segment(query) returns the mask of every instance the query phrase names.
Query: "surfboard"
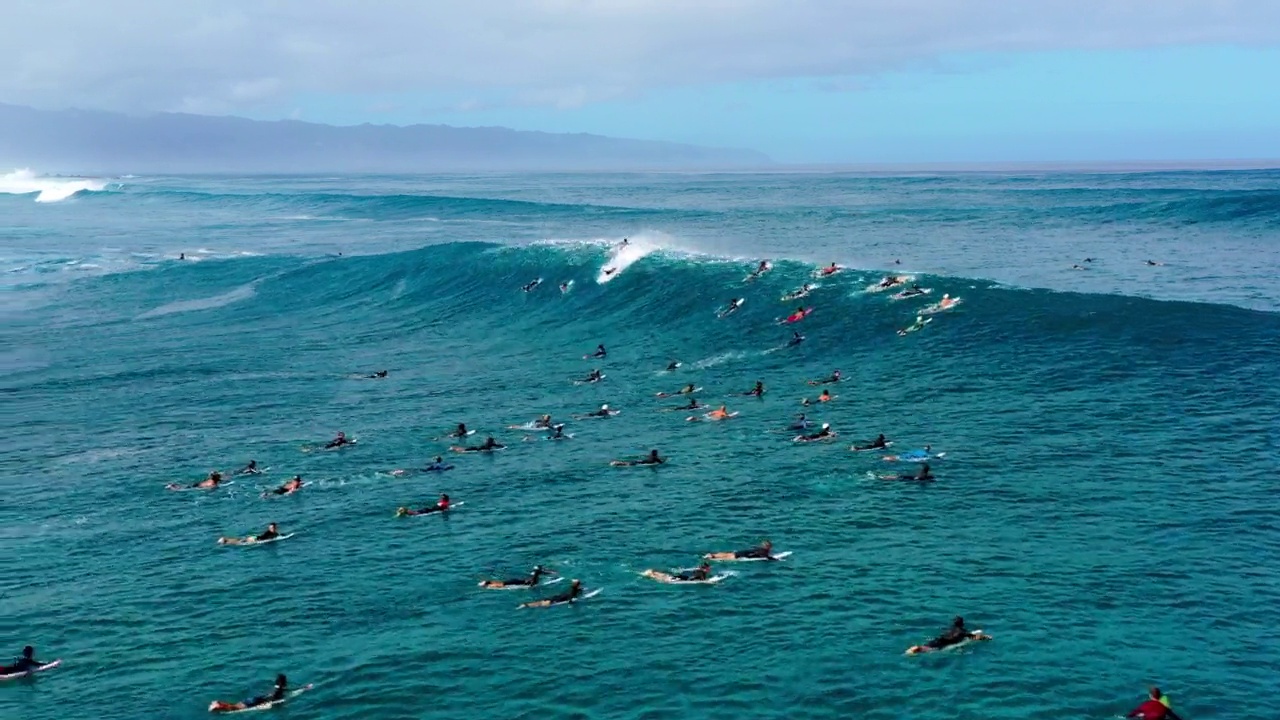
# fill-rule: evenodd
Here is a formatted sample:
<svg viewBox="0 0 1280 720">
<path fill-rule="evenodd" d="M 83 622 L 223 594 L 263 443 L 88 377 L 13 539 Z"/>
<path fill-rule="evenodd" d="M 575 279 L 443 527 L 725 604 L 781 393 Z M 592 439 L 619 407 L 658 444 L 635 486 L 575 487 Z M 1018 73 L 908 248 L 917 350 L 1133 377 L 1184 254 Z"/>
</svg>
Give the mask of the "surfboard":
<svg viewBox="0 0 1280 720">
<path fill-rule="evenodd" d="M 621 410 L 610 409 L 607 415 L 585 414 L 576 414 L 570 417 L 577 420 L 604 419 L 615 416 L 621 413 Z"/>
<path fill-rule="evenodd" d="M 676 397 L 682 395 L 691 395 L 702 391 L 704 387 L 696 386 L 692 390 L 687 392 L 683 390 L 669 393 L 667 392 L 660 392 L 655 394 L 655 397 L 661 399 Z"/>
<path fill-rule="evenodd" d="M 553 429 L 551 426 L 542 426 L 537 424 L 537 421 L 530 421 L 520 425 L 508 425 L 506 429 L 532 431 L 541 430 L 545 430 L 549 431 Z"/>
<path fill-rule="evenodd" d="M 810 438 L 804 435 L 798 435 L 794 437 L 792 441 L 795 443 L 804 443 L 829 441 L 838 437 L 838 433 L 833 432 L 826 436 L 815 438 Z"/>
<path fill-rule="evenodd" d="M 949 305 L 943 308 L 940 303 L 933 304 L 921 309 L 920 314 L 925 315 L 931 315 L 943 312 L 952 309 L 961 304 L 962 299 L 958 297 L 954 297 Z"/>
<path fill-rule="evenodd" d="M 906 291 L 899 292 L 891 296 L 891 299 L 898 300 L 909 299 L 913 297 L 921 297 L 932 293 L 932 288 L 922 288 L 920 292 L 914 293 L 909 293 Z"/>
<path fill-rule="evenodd" d="M 778 324 L 792 324 L 800 321 L 808 317 L 813 312 L 813 308 L 806 308 L 803 313 L 798 312 L 791 315 L 778 321 Z"/>
<path fill-rule="evenodd" d="M 930 460 L 935 460 L 945 458 L 946 452 L 931 454 L 921 452 L 921 454 L 888 455 L 881 458 L 887 462 L 927 462 Z"/>
<path fill-rule="evenodd" d="M 933 318 L 931 317 L 926 317 L 921 325 L 913 325 L 907 328 L 902 329 L 898 331 L 898 335 L 902 336 L 919 331 L 926 325 L 932 322 Z"/>
<path fill-rule="evenodd" d="M 234 485 L 236 480 L 228 480 L 220 483 L 216 486 L 210 487 L 193 487 L 181 485 L 175 483 L 171 483 L 165 486 L 166 490 L 179 492 L 188 491 L 210 491 Z"/>
<path fill-rule="evenodd" d="M 544 607 L 553 607 L 565 605 L 571 605 L 579 601 L 592 598 L 600 594 L 603 589 L 602 587 L 586 592 L 573 600 L 556 603 Z M 523 610 L 525 606 L 522 604 L 516 607 Z"/>
<path fill-rule="evenodd" d="M 607 377 L 607 375 L 602 373 L 599 378 L 593 379 L 589 379 L 575 380 L 574 383 L 576 385 L 595 384 Z"/>
<path fill-rule="evenodd" d="M 846 268 L 837 265 L 834 269 L 827 267 L 817 269 L 812 273 L 812 277 L 819 278 L 831 277 L 841 272 Z"/>
<path fill-rule="evenodd" d="M 0 674 L 0 681 L 22 678 L 41 672 L 57 668 L 62 663 L 60 658 L 55 660 L 35 667 L 23 672 Z"/>
<path fill-rule="evenodd" d="M 855 452 L 864 452 L 882 450 L 893 446 L 893 441 L 887 441 L 883 447 L 864 447 L 850 446 L 849 450 Z"/>
<path fill-rule="evenodd" d="M 731 412 L 722 417 L 711 417 L 708 413 L 700 416 L 688 416 L 685 421 L 692 422 L 707 421 L 712 422 L 730 419 L 738 416 L 739 412 Z"/>
<path fill-rule="evenodd" d="M 468 448 L 464 446 L 450 446 L 449 451 L 461 454 L 489 453 L 506 449 L 506 446 L 500 446 L 482 449 L 478 447 L 476 448 Z"/>
<path fill-rule="evenodd" d="M 216 710 L 217 702 L 211 703 L 209 710 L 220 714 L 235 714 L 272 709 L 284 704 L 288 701 L 314 688 L 314 684 L 309 684 L 300 688 L 290 691 L 281 699 L 247 708 L 231 710 Z"/>
<path fill-rule="evenodd" d="M 746 300 L 747 299 L 743 298 L 738 301 L 737 307 L 731 305 L 717 311 L 717 317 L 723 318 L 739 310 Z"/>
<path fill-rule="evenodd" d="M 561 289 L 561 294 L 567 294 L 573 288 L 574 284 L 574 280 L 570 280 L 565 283 Z"/>
<path fill-rule="evenodd" d="M 323 445 L 305 445 L 301 446 L 300 450 L 305 453 L 309 453 L 318 451 L 325 452 L 338 451 L 356 445 L 359 441 L 354 438 L 347 438 L 347 442 L 343 444 L 332 447 L 327 447 Z"/>
</svg>

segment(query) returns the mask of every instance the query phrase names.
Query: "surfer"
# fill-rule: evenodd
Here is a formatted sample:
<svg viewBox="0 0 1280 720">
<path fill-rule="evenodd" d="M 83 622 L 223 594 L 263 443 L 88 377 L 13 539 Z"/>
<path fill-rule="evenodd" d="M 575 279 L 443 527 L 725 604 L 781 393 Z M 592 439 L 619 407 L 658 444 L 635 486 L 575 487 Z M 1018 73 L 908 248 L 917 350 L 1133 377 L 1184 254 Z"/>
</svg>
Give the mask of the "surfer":
<svg viewBox="0 0 1280 720">
<path fill-rule="evenodd" d="M 830 402 L 833 398 L 829 390 L 824 389 L 816 399 L 812 401 L 806 398 L 802 401 L 802 405 L 806 406 L 810 406 L 814 403 L 825 403 Z"/>
<path fill-rule="evenodd" d="M 584 359 L 603 359 L 607 357 L 607 352 L 605 347 L 603 344 L 599 344 L 593 354 L 584 357 Z"/>
<path fill-rule="evenodd" d="M 746 396 L 762 397 L 765 392 L 764 384 L 760 381 L 756 381 L 754 388 L 743 395 Z"/>
<path fill-rule="evenodd" d="M 829 266 L 824 268 L 819 271 L 822 276 L 829 276 L 835 274 L 841 270 L 840 266 L 833 262 Z"/>
<path fill-rule="evenodd" d="M 551 428 L 552 432 L 548 437 L 549 440 L 561 440 L 570 438 L 564 432 L 565 425 L 562 423 L 555 425 Z"/>
<path fill-rule="evenodd" d="M 428 472 L 440 472 L 448 470 L 452 468 L 452 466 L 446 464 L 443 460 L 442 456 L 436 455 L 432 462 L 423 469 Z"/>
<path fill-rule="evenodd" d="M 35 659 L 33 646 L 28 645 L 24 647 L 20 656 L 16 658 L 12 664 L 5 666 L 0 666 L 0 675 L 13 675 L 32 672 L 43 665 L 48 664 Z"/>
<path fill-rule="evenodd" d="M 257 465 L 256 460 L 251 459 L 246 466 L 236 472 L 237 475 L 252 475 L 261 474 L 262 472 Z"/>
<path fill-rule="evenodd" d="M 528 577 L 502 580 L 488 580 L 480 582 L 480 587 L 491 589 L 498 589 L 510 587 L 533 587 L 537 585 L 540 579 L 545 574 L 554 575 L 558 574 L 553 571 L 545 569 L 542 565 L 535 565 Z"/>
<path fill-rule="evenodd" d="M 247 536 L 243 538 L 233 537 L 220 537 L 217 544 L 226 545 L 235 545 L 252 544 L 275 539 L 280 537 L 278 529 L 277 523 L 271 522 L 263 533 Z"/>
<path fill-rule="evenodd" d="M 905 298 L 923 295 L 927 292 L 914 283 L 910 288 L 899 293 L 899 297 Z"/>
<path fill-rule="evenodd" d="M 572 579 L 569 590 L 549 598 L 524 603 L 519 606 L 521 608 L 532 608 L 547 607 L 574 602 L 582 593 L 581 582 L 579 579 Z"/>
<path fill-rule="evenodd" d="M 766 539 L 762 541 L 760 545 L 749 549 L 736 551 L 724 552 L 715 552 L 709 553 L 703 556 L 705 560 L 734 560 L 749 559 L 772 560 L 774 559 L 771 553 L 772 547 L 772 542 Z"/>
<path fill-rule="evenodd" d="M 718 317 L 722 318 L 737 311 L 742 305 L 745 299 L 739 298 L 732 298 L 729 302 L 727 306 L 718 313 Z"/>
<path fill-rule="evenodd" d="M 1164 695 L 1158 687 L 1151 687 L 1149 693 L 1149 698 L 1125 716 L 1129 718 L 1139 718 L 1139 720 L 1182 720 L 1172 709 L 1168 695 Z"/>
<path fill-rule="evenodd" d="M 963 618 L 958 616 L 953 619 L 952 626 L 940 636 L 922 645 L 913 646 L 907 650 L 908 655 L 939 650 L 971 640 L 989 640 L 990 636 L 985 635 L 978 631 L 969 632 L 965 627 Z"/>
<path fill-rule="evenodd" d="M 666 369 L 667 372 L 672 372 L 680 368 L 682 364 L 678 361 L 672 360 L 668 365 Z"/>
<path fill-rule="evenodd" d="M 1078 264 L 1073 264 L 1070 269 L 1077 270 L 1083 270 L 1086 268 Z"/>
<path fill-rule="evenodd" d="M 672 573 L 654 569 L 645 570 L 641 575 L 658 580 L 668 582 L 704 582 L 709 579 L 711 568 L 710 563 L 704 560 L 697 567 Z"/>
<path fill-rule="evenodd" d="M 586 384 L 595 383 L 601 381 L 604 377 L 602 373 L 599 369 L 593 369 L 585 379 L 578 381 L 578 382 Z"/>
<path fill-rule="evenodd" d="M 388 370 L 381 370 L 366 376 L 366 379 L 382 379 L 388 376 Z"/>
<path fill-rule="evenodd" d="M 281 486 L 274 489 L 268 493 L 262 494 L 265 497 L 270 494 L 281 496 L 291 494 L 301 489 L 304 483 L 300 475 L 296 475 Z"/>
<path fill-rule="evenodd" d="M 888 462 L 905 461 L 923 461 L 928 459 L 932 456 L 931 449 L 931 445 L 925 445 L 922 449 L 910 450 L 897 455 L 885 455 L 882 459 Z"/>
<path fill-rule="evenodd" d="M 957 303 L 957 299 L 951 298 L 950 294 L 944 294 L 938 304 L 938 309 L 943 310 L 948 309 Z"/>
<path fill-rule="evenodd" d="M 230 703 L 221 701 L 213 701 L 209 707 L 209 712 L 227 712 L 244 710 L 277 702 L 285 698 L 288 688 L 288 682 L 285 674 L 277 674 L 274 687 L 272 692 L 266 695 L 257 696 L 241 702 Z"/>
<path fill-rule="evenodd" d="M 1089 257 L 1083 258 L 1083 262 L 1087 263 L 1091 263 L 1093 262 L 1093 258 Z"/>
<path fill-rule="evenodd" d="M 607 268 L 603 270 L 604 276 L 610 276 L 617 272 L 617 268 Z"/>
<path fill-rule="evenodd" d="M 900 336 L 904 336 L 909 333 L 917 331 L 923 328 L 927 322 L 925 318 L 921 315 L 918 315 L 914 324 L 906 328 L 898 330 L 897 333 Z"/>
<path fill-rule="evenodd" d="M 905 474 L 881 476 L 881 479 L 894 480 L 917 481 L 931 481 L 937 479 L 932 474 L 928 462 L 922 464 L 919 470 L 915 475 Z"/>
<path fill-rule="evenodd" d="M 176 483 L 171 483 L 165 487 L 170 490 L 191 489 L 215 489 L 220 486 L 223 479 L 222 473 L 216 471 L 211 471 L 207 477 L 202 480 L 185 487 Z"/>
<path fill-rule="evenodd" d="M 807 419 L 806 414 L 800 413 L 789 428 L 791 430 L 804 430 L 809 428 L 809 422 Z"/>
<path fill-rule="evenodd" d="M 806 283 L 800 288 L 788 293 L 782 297 L 783 302 L 802 298 L 807 296 L 813 289 L 813 285 Z"/>
<path fill-rule="evenodd" d="M 625 237 L 619 244 L 615 249 L 619 251 L 629 246 L 629 239 Z"/>
<path fill-rule="evenodd" d="M 769 260 L 762 260 L 754 271 L 750 275 L 748 279 L 753 280 L 759 277 L 770 270 L 771 266 Z"/>
<path fill-rule="evenodd" d="M 730 418 L 732 415 L 727 410 L 726 405 L 722 405 L 717 409 L 707 413 L 706 418 L 710 420 L 721 420 Z"/>
<path fill-rule="evenodd" d="M 616 467 L 645 466 L 654 466 L 662 464 L 666 462 L 665 458 L 660 457 L 658 449 L 653 449 L 648 456 L 638 460 L 613 460 L 610 464 Z"/>
<path fill-rule="evenodd" d="M 899 276 L 887 276 L 877 285 L 881 289 L 886 289 L 902 283 L 904 282 Z"/>
<path fill-rule="evenodd" d="M 180 253 L 179 261 L 180 260 L 185 260 L 185 253 L 183 252 L 184 253 Z"/>
<path fill-rule="evenodd" d="M 490 452 L 496 450 L 505 448 L 505 445 L 500 444 L 490 435 L 480 446 L 453 446 L 451 450 L 462 453 L 485 452 Z"/>
<path fill-rule="evenodd" d="M 806 338 L 797 331 L 793 331 L 793 336 L 787 344 L 788 347 L 792 347 L 797 345 L 804 341 Z"/>
<path fill-rule="evenodd" d="M 541 284 L 542 280 L 541 278 L 538 278 L 522 286 L 522 291 L 526 293 L 530 292 Z"/>
<path fill-rule="evenodd" d="M 608 404 L 603 404 L 598 410 L 586 413 L 580 417 L 587 418 L 609 418 L 617 412 L 610 409 Z"/>
<path fill-rule="evenodd" d="M 803 306 L 801 304 L 795 312 L 788 316 L 785 320 L 786 323 L 792 323 L 797 322 L 805 318 L 813 310 L 808 310 Z"/>
<path fill-rule="evenodd" d="M 816 433 L 798 436 L 797 440 L 804 441 L 815 441 L 835 437 L 835 433 L 831 429 L 829 423 L 823 423 L 819 431 Z"/>
<path fill-rule="evenodd" d="M 690 395 L 698 391 L 699 388 L 691 383 L 674 392 L 660 392 L 656 394 L 656 397 L 661 398 L 671 397 L 677 395 Z"/>
<path fill-rule="evenodd" d="M 422 515 L 440 512 L 446 512 L 452 507 L 448 494 L 442 494 L 436 503 L 418 510 L 413 510 L 406 507 L 398 507 L 396 514 L 397 517 Z"/>
<path fill-rule="evenodd" d="M 328 442 L 324 447 L 324 449 L 333 449 L 353 444 L 353 442 L 346 437 L 344 432 L 339 431 L 334 439 Z"/>
<path fill-rule="evenodd" d="M 1149 259 L 1144 262 L 1148 266 L 1161 266 L 1164 264 L 1162 263 L 1158 263 Z"/>
<path fill-rule="evenodd" d="M 842 378 L 841 371 L 837 368 L 829 377 L 817 380 L 809 381 L 809 385 L 820 385 L 837 383 L 841 382 Z"/>
<path fill-rule="evenodd" d="M 454 431 L 444 436 L 447 438 L 463 438 L 469 436 L 474 431 L 469 431 L 465 423 L 459 423 Z"/>
<path fill-rule="evenodd" d="M 888 443 L 884 434 L 879 434 L 876 439 L 865 445 L 853 445 L 850 449 L 855 451 L 859 451 L 881 449 L 888 447 Z"/>
<path fill-rule="evenodd" d="M 697 399 L 691 397 L 690 402 L 686 405 L 680 406 L 673 409 L 678 410 L 695 410 L 707 407 L 705 404 L 701 404 Z"/>
</svg>

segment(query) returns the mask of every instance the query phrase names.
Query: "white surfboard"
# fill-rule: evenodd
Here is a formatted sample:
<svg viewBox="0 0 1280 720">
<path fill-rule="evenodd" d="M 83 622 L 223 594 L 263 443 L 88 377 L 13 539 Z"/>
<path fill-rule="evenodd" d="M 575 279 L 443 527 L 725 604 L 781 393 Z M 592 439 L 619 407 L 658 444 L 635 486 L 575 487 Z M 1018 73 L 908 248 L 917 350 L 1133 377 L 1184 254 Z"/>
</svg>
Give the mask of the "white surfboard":
<svg viewBox="0 0 1280 720">
<path fill-rule="evenodd" d="M 61 663 L 61 659 L 57 659 L 23 672 L 0 674 L 0 681 L 22 678 L 37 673 L 57 668 Z"/>
<path fill-rule="evenodd" d="M 242 709 L 218 711 L 214 709 L 216 704 L 211 704 L 210 711 L 220 714 L 236 714 L 255 711 L 268 710 L 284 704 L 288 701 L 314 688 L 314 685 L 309 684 L 300 688 L 290 691 L 282 699 Z"/>
<path fill-rule="evenodd" d="M 753 562 L 776 561 L 781 561 L 793 554 L 792 550 L 774 554 L 767 558 L 751 557 L 743 558 L 717 559 L 704 556 L 709 562 Z"/>
</svg>

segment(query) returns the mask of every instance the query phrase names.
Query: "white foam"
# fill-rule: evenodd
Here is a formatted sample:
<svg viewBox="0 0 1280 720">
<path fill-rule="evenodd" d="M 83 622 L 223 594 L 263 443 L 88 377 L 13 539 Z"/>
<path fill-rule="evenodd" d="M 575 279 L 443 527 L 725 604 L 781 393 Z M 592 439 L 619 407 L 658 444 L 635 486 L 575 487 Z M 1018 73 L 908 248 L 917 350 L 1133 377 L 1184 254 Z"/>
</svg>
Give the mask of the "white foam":
<svg viewBox="0 0 1280 720">
<path fill-rule="evenodd" d="M 153 318 L 172 314 L 217 308 L 252 297 L 256 292 L 257 282 L 252 282 L 220 295 L 207 298 L 174 302 L 152 309 L 134 318 L 138 320 Z"/>
<path fill-rule="evenodd" d="M 36 202 L 49 203 L 64 200 L 80 192 L 96 192 L 104 190 L 108 184 L 105 180 L 90 178 L 58 178 L 38 176 L 29 169 L 20 169 L 0 176 L 0 193 L 21 195 L 36 194 Z"/>
</svg>

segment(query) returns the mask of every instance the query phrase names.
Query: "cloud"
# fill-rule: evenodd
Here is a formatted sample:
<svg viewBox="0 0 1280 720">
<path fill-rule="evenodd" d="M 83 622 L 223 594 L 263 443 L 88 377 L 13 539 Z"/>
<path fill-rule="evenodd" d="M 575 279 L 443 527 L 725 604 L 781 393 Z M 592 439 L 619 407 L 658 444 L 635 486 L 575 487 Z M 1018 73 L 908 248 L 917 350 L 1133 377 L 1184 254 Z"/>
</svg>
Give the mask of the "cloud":
<svg viewBox="0 0 1280 720">
<path fill-rule="evenodd" d="M 1272 44 L 1280 42 L 1280 3 L 1273 0 L 488 0 L 481 2 L 410 0 L 135 0 L 9 0 L 0 29 L 4 69 L 0 74 L 0 101 L 52 107 L 71 106 L 136 111 L 177 109 L 217 112 L 293 107 L 298 94 L 365 96 L 450 94 L 485 98 L 484 103 L 571 108 L 669 86 L 800 78 L 825 78 L 832 89 L 857 88 L 862 79 L 890 70 L 926 65 L 955 53 L 1132 48 L 1187 44 Z"/>
</svg>

